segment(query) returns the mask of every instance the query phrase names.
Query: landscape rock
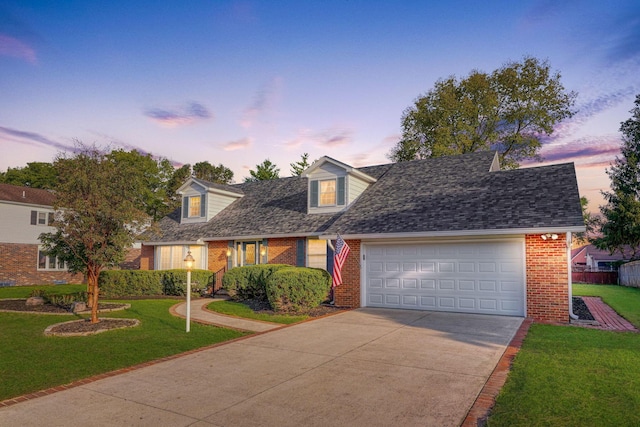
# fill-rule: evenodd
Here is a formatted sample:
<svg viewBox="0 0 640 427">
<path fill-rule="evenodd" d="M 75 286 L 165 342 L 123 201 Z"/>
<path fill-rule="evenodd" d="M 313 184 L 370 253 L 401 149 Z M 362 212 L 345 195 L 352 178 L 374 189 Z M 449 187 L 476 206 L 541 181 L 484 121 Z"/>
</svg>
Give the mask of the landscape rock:
<svg viewBox="0 0 640 427">
<path fill-rule="evenodd" d="M 43 297 L 31 297 L 26 300 L 26 306 L 39 306 L 44 305 L 45 301 Z"/>
</svg>

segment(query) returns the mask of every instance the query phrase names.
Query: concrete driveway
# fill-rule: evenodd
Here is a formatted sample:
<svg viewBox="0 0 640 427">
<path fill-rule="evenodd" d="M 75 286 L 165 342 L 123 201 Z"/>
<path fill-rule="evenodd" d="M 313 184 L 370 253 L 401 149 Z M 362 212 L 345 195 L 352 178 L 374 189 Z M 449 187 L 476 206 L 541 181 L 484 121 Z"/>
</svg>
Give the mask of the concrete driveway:
<svg viewBox="0 0 640 427">
<path fill-rule="evenodd" d="M 456 426 L 461 423 L 523 319 L 510 317 L 379 309 L 360 309 L 255 336 L 0 409 L 0 425 L 40 426 L 99 425 L 155 426 L 321 426 L 332 425 L 365 426 L 415 425 L 428 426 Z"/>
</svg>

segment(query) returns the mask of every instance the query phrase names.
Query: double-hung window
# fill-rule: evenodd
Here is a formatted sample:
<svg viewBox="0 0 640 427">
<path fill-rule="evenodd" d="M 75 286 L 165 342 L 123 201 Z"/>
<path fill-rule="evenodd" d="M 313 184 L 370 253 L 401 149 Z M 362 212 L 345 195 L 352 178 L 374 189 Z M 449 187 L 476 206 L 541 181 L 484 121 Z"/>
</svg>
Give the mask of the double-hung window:
<svg viewBox="0 0 640 427">
<path fill-rule="evenodd" d="M 336 179 L 330 179 L 328 180 L 320 180 L 320 191 L 319 206 L 332 206 L 336 205 Z"/>
<path fill-rule="evenodd" d="M 189 217 L 197 217 L 201 216 L 201 209 L 202 197 L 200 196 L 192 196 L 188 198 L 189 204 Z"/>
<path fill-rule="evenodd" d="M 57 257 L 49 255 L 40 249 L 38 251 L 38 270 L 50 270 L 67 271 L 67 264 Z"/>
</svg>

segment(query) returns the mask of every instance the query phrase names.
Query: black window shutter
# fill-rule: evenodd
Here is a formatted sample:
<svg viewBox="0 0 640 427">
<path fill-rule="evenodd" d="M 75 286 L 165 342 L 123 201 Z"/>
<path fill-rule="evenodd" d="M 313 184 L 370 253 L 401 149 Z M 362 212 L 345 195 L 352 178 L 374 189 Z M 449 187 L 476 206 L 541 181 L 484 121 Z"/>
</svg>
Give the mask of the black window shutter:
<svg viewBox="0 0 640 427">
<path fill-rule="evenodd" d="M 48 225 L 52 225 L 54 220 L 54 213 L 50 212 L 48 215 Z"/>
<path fill-rule="evenodd" d="M 297 241 L 296 262 L 296 266 L 300 267 L 304 267 L 305 265 L 305 249 L 306 239 L 298 239 Z"/>
<path fill-rule="evenodd" d="M 229 270 L 234 267 L 233 266 L 233 255 L 234 241 L 229 239 L 228 243 L 228 247 L 227 251 L 230 255 L 227 258 L 227 270 Z"/>
<path fill-rule="evenodd" d="M 37 225 L 37 219 L 38 215 L 37 211 L 31 211 L 31 225 Z"/>
<path fill-rule="evenodd" d="M 201 196 L 201 210 L 200 215 L 201 217 L 205 217 L 206 215 L 206 194 Z"/>
<path fill-rule="evenodd" d="M 315 181 L 311 181 L 310 184 L 310 206 L 313 207 L 318 207 L 318 182 L 317 180 Z"/>
<path fill-rule="evenodd" d="M 183 197 L 182 202 L 182 217 L 184 218 L 188 218 L 189 208 L 189 197 Z"/>
<path fill-rule="evenodd" d="M 345 195 L 346 191 L 345 184 L 345 177 L 338 177 L 337 182 L 337 205 L 345 205 Z"/>
<path fill-rule="evenodd" d="M 333 275 L 334 256 L 334 252 L 332 248 L 327 244 L 326 268 L 329 274 Z"/>
</svg>

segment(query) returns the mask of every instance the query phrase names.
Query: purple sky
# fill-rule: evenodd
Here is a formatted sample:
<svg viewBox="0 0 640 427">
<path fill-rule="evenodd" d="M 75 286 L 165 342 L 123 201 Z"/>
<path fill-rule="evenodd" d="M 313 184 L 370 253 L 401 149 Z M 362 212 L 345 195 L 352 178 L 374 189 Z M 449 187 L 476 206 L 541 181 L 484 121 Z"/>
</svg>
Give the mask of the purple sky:
<svg viewBox="0 0 640 427">
<path fill-rule="evenodd" d="M 388 162 L 386 155 L 399 137 L 401 112 L 442 77 L 465 76 L 474 69 L 490 72 L 510 60 L 520 60 L 527 54 L 546 60 L 561 73 L 565 87 L 578 93 L 576 117 L 560 124 L 541 150 L 546 163 L 575 162 L 581 193 L 590 199 L 592 212 L 602 202 L 598 192 L 610 184 L 604 170 L 620 151 L 619 123 L 629 118 L 635 95 L 640 92 L 640 3 L 636 1 L 451 1 L 443 2 L 407 1 L 111 1 L 107 2 L 0 0 L 0 170 L 24 166 L 31 161 L 51 161 L 58 152 L 72 148 L 74 139 L 115 148 L 136 149 L 182 163 L 223 163 L 234 171 L 236 181 L 242 181 L 250 169 L 267 157 L 280 167 L 282 177 L 290 175 L 290 164 L 308 151 L 311 161 L 325 154 L 357 167 Z"/>
</svg>

